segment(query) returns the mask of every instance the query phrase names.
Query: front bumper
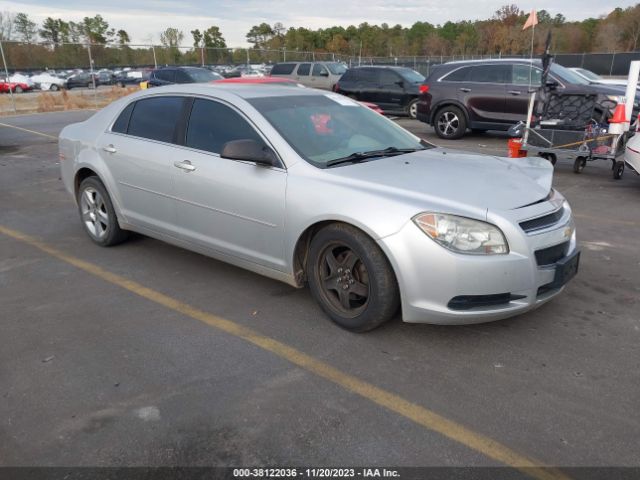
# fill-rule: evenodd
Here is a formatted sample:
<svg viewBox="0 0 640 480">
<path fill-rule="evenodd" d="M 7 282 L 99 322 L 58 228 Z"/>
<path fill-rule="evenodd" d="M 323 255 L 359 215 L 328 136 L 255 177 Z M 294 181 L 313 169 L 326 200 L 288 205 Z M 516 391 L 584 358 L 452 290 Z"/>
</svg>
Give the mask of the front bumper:
<svg viewBox="0 0 640 480">
<path fill-rule="evenodd" d="M 430 240 L 411 220 L 398 233 L 381 239 L 380 244 L 393 265 L 401 292 L 402 316 L 405 322 L 443 324 L 467 324 L 487 322 L 502 319 L 523 313 L 536 308 L 558 295 L 565 288 L 556 284 L 556 263 L 539 266 L 535 256 L 536 251 L 565 244 L 562 261 L 575 255 L 577 251 L 576 237 L 568 205 L 562 218 L 554 226 L 534 234 L 526 234 L 517 223 L 529 215 L 533 216 L 555 207 L 546 202 L 546 207 L 539 205 L 513 213 L 514 218 L 488 214 L 488 221 L 499 226 L 509 241 L 510 254 L 489 256 L 456 254 Z M 471 298 L 481 300 L 461 307 L 459 303 Z M 490 301 L 482 302 L 487 297 Z"/>
</svg>

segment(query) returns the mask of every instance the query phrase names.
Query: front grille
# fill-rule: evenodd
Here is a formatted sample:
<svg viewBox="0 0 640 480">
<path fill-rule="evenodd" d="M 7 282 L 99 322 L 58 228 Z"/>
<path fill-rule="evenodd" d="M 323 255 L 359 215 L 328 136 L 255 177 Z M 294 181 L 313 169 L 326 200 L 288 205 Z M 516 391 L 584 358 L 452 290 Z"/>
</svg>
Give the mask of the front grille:
<svg viewBox="0 0 640 480">
<path fill-rule="evenodd" d="M 529 233 L 547 228 L 552 226 L 556 224 L 563 217 L 564 213 L 564 206 L 558 210 L 550 214 L 544 215 L 544 216 L 525 221 L 520 223 L 521 228 L 527 233 Z"/>
<path fill-rule="evenodd" d="M 567 255 L 569 249 L 570 243 L 568 240 L 567 242 L 543 249 L 539 250 L 535 252 L 536 261 L 539 266 L 546 266 L 554 264 L 561 259 Z"/>
<path fill-rule="evenodd" d="M 454 310 L 468 310 L 477 307 L 485 307 L 505 305 L 514 300 L 525 298 L 525 296 L 518 295 L 514 295 L 510 293 L 500 293 L 502 294 L 480 295 L 471 295 L 457 296 L 451 299 L 448 303 L 448 308 Z"/>
</svg>

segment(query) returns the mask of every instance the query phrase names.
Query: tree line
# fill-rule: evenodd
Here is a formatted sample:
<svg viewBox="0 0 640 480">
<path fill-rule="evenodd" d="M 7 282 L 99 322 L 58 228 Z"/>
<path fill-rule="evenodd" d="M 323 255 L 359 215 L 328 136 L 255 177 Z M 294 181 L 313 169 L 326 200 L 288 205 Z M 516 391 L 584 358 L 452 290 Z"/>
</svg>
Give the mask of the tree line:
<svg viewBox="0 0 640 480">
<path fill-rule="evenodd" d="M 303 27 L 285 27 L 281 22 L 253 25 L 246 34 L 246 40 L 251 46 L 250 50 L 229 49 L 219 26 L 211 26 L 204 30 L 194 29 L 186 34 L 178 28 L 168 27 L 158 35 L 162 48 L 156 49 L 132 45 L 128 31 L 112 27 L 100 14 L 75 22 L 49 16 L 39 25 L 25 13 L 0 13 L 0 40 L 17 42 L 28 45 L 10 44 L 8 61 L 13 67 L 86 65 L 86 49 L 79 44 L 90 44 L 96 65 L 132 65 L 204 63 L 239 63 L 247 61 L 278 61 L 287 56 L 292 60 L 295 54 L 286 52 L 313 52 L 318 55 L 329 54 L 338 58 L 351 57 L 382 57 L 500 55 L 529 54 L 532 30 L 521 31 L 528 14 L 515 5 L 505 5 L 483 20 L 450 22 L 435 25 L 426 21 L 417 21 L 409 27 L 363 23 L 346 27 L 335 26 L 313 30 Z M 606 52 L 634 51 L 640 47 L 640 4 L 625 8 L 616 8 L 606 15 L 579 21 L 569 21 L 561 14 L 551 15 L 545 9 L 537 12 L 539 23 L 536 28 L 535 51 L 541 51 L 548 31 L 552 32 L 552 50 L 557 53 Z M 153 43 L 150 36 L 145 43 Z"/>
</svg>

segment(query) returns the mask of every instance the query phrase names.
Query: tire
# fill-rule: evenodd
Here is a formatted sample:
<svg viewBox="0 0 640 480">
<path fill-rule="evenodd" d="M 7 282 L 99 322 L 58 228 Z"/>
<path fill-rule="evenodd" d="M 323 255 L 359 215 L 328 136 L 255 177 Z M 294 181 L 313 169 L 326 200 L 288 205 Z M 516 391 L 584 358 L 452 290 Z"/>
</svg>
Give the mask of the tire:
<svg viewBox="0 0 640 480">
<path fill-rule="evenodd" d="M 623 161 L 619 161 L 615 163 L 613 171 L 613 178 L 617 180 L 621 179 L 623 175 L 625 167 L 625 165 Z"/>
<path fill-rule="evenodd" d="M 574 164 L 573 169 L 574 173 L 578 174 L 582 173 L 586 165 L 586 161 L 587 161 L 585 157 L 577 157 L 574 162 Z"/>
<path fill-rule="evenodd" d="M 407 105 L 406 110 L 408 116 L 412 119 L 417 119 L 417 111 L 418 99 L 414 99 Z"/>
<path fill-rule="evenodd" d="M 104 247 L 116 245 L 122 242 L 128 238 L 129 232 L 121 229 L 118 222 L 113 206 L 107 191 L 102 182 L 95 176 L 91 176 L 82 181 L 78 189 L 77 202 L 82 224 L 85 231 L 94 243 Z"/>
<path fill-rule="evenodd" d="M 17 93 L 23 93 L 23 90 L 21 86 L 17 85 L 16 85 L 14 89 L 14 92 Z"/>
<path fill-rule="evenodd" d="M 460 108 L 451 105 L 443 107 L 437 111 L 434 117 L 434 125 L 435 132 L 441 139 L 459 139 L 466 133 L 467 123 L 464 114 Z"/>
<path fill-rule="evenodd" d="M 50 88 L 48 89 L 51 91 L 57 91 L 59 90 L 59 86 L 55 84 L 51 84 Z"/>
<path fill-rule="evenodd" d="M 363 232 L 349 225 L 337 223 L 323 228 L 312 239 L 307 264 L 307 274 L 312 295 L 332 321 L 344 329 L 354 332 L 366 332 L 393 318 L 399 307 L 400 299 L 396 278 L 385 255 L 375 242 Z"/>
</svg>

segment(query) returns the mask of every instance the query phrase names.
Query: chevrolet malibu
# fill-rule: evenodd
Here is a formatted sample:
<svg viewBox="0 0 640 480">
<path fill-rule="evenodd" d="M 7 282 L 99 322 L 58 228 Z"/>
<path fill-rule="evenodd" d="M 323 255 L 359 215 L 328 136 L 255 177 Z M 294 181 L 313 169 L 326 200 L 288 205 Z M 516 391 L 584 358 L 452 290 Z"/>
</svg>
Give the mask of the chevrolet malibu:
<svg viewBox="0 0 640 480">
<path fill-rule="evenodd" d="M 111 104 L 86 121 L 68 126 L 60 133 L 59 146 L 63 182 L 76 201 L 82 225 L 92 241 L 102 246 L 117 245 L 133 230 L 299 287 L 308 284 L 314 298 L 333 321 L 347 330 L 368 331 L 393 317 L 400 309 L 403 321 L 448 324 L 464 324 L 496 320 L 526 312 L 557 296 L 577 271 L 579 259 L 571 208 L 560 193 L 552 189 L 552 165 L 540 158 L 506 159 L 434 147 L 360 104 L 335 93 L 262 85 L 193 85 L 162 87 L 133 94 Z"/>
</svg>

